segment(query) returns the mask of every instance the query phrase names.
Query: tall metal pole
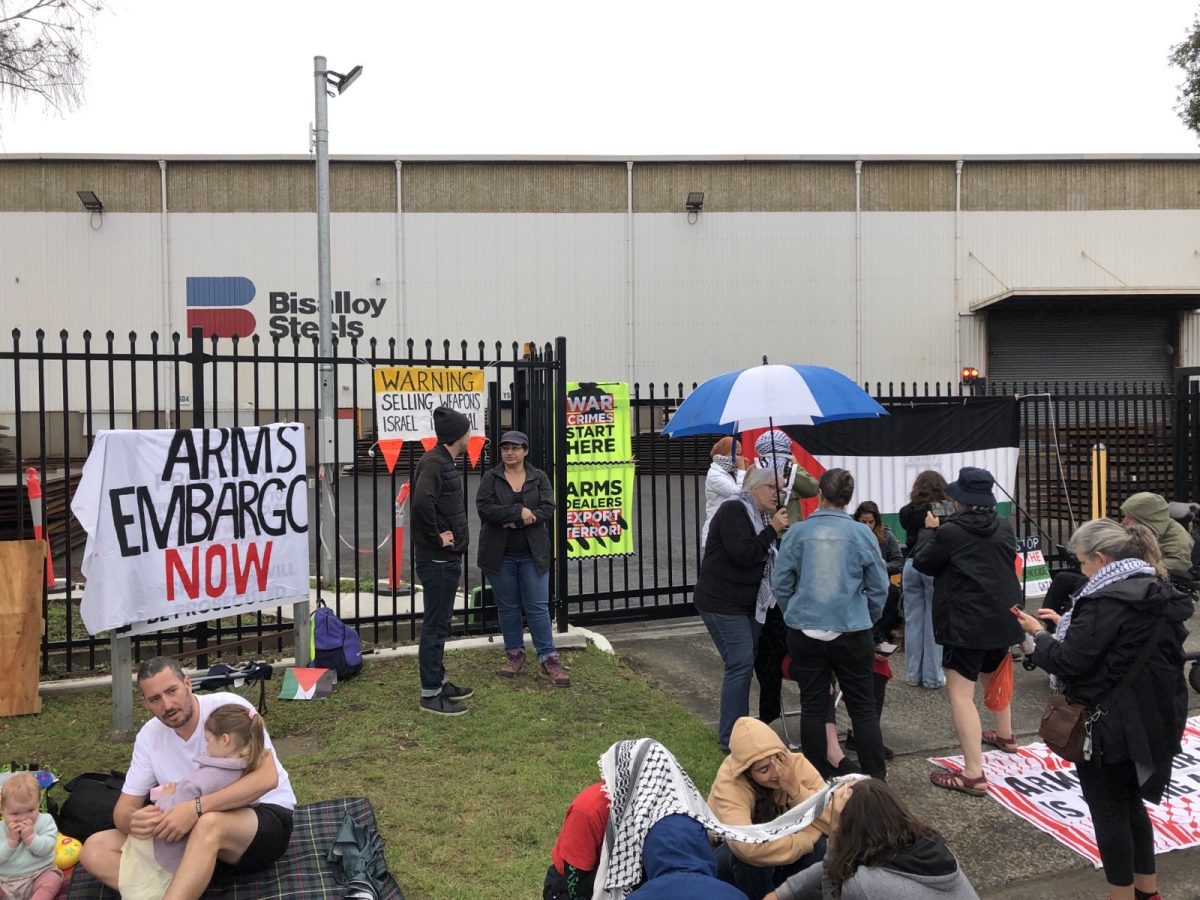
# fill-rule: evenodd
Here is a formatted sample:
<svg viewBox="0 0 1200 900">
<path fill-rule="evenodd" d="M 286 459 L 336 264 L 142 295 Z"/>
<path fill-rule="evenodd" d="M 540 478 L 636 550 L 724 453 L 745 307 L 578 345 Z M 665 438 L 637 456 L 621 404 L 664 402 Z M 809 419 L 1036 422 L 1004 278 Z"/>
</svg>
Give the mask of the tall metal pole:
<svg viewBox="0 0 1200 900">
<path fill-rule="evenodd" d="M 314 59 L 316 187 L 319 341 L 319 387 L 316 448 L 318 457 L 317 516 L 320 526 L 317 550 L 322 564 L 318 568 L 318 596 L 322 578 L 328 578 L 336 584 L 337 573 L 333 572 L 333 548 L 336 540 L 333 483 L 334 476 L 335 402 L 333 379 L 332 311 L 328 134 L 328 71 L 325 57 L 317 55 Z M 295 607 L 297 665 L 307 665 L 309 648 L 300 626 L 307 623 L 309 607 L 307 601 Z"/>
</svg>

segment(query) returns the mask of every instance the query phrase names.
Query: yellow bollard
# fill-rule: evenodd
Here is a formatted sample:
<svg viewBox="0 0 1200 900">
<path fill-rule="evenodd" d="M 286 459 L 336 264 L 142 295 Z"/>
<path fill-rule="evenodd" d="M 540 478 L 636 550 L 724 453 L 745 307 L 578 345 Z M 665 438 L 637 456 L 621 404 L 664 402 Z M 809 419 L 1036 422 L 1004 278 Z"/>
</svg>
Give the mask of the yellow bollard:
<svg viewBox="0 0 1200 900">
<path fill-rule="evenodd" d="M 1107 451 L 1106 444 L 1100 443 L 1093 446 L 1091 456 L 1091 519 L 1103 518 L 1107 516 L 1107 498 L 1108 480 Z"/>
</svg>

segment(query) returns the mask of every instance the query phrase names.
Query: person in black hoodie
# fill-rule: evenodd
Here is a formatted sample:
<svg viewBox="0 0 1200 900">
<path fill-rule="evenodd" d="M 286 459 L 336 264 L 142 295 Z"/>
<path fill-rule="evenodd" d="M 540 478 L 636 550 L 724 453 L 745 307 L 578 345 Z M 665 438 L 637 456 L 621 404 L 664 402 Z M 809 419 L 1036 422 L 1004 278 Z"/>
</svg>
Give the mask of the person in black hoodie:
<svg viewBox="0 0 1200 900">
<path fill-rule="evenodd" d="M 447 407 L 437 407 L 433 413 L 433 423 L 438 444 L 421 457 L 414 471 L 410 512 L 414 570 L 423 588 L 423 615 L 418 657 L 421 683 L 420 710 L 440 715 L 455 716 L 468 712 L 462 701 L 474 695 L 472 688 L 455 686 L 448 680 L 443 663 L 445 644 L 449 635 L 451 615 L 469 539 L 463 480 L 455 460 L 466 449 L 471 423 L 465 415 Z"/>
<path fill-rule="evenodd" d="M 992 474 L 984 469 L 963 466 L 956 481 L 946 487 L 958 510 L 943 522 L 930 511 L 912 555 L 915 570 L 934 577 L 933 622 L 935 640 L 943 647 L 943 663 L 954 725 L 964 757 L 962 772 L 939 770 L 929 775 L 935 786 L 984 797 L 988 785 L 982 769 L 982 743 L 987 743 L 1009 753 L 1019 748 L 1012 731 L 1010 706 L 992 712 L 996 729 L 983 731 L 974 698 L 976 684 L 982 672 L 987 687 L 1009 653 L 1009 647 L 1022 639 L 1020 627 L 1010 610 L 1021 602 L 1021 589 L 1015 573 L 1016 537 L 1011 523 L 996 516 Z"/>
<path fill-rule="evenodd" d="M 1021 613 L 1020 626 L 1036 639 L 1032 662 L 1062 680 L 1068 700 L 1101 713 L 1092 726 L 1091 757 L 1075 764 L 1081 788 L 1092 815 L 1097 842 L 1112 900 L 1158 900 L 1153 829 L 1143 801 L 1159 803 L 1171 778 L 1173 757 L 1179 753 L 1188 710 L 1188 696 L 1181 649 L 1187 632 L 1183 624 L 1194 611 L 1190 598 L 1159 577 L 1152 563 L 1159 555 L 1154 535 L 1142 525 L 1101 519 L 1081 525 L 1068 543 L 1088 581 L 1076 595 L 1070 628 L 1061 642 L 1054 639 L 1036 618 Z M 1142 666 L 1127 687 L 1117 690 L 1126 674 L 1138 663 Z M 1139 656 L 1146 645 L 1154 646 L 1144 664 Z"/>
</svg>

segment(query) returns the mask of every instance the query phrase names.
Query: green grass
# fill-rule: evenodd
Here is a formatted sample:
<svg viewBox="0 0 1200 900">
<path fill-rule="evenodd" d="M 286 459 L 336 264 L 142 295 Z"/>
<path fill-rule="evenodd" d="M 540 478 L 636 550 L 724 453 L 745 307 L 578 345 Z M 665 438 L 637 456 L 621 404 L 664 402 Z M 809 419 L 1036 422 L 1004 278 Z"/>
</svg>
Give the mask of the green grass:
<svg viewBox="0 0 1200 900">
<path fill-rule="evenodd" d="M 614 657 L 590 649 L 563 654 L 575 685 L 568 689 L 554 688 L 547 679 L 524 673 L 511 683 L 493 675 L 502 661 L 500 651 L 448 653 L 447 666 L 453 681 L 475 687 L 469 715 L 447 719 L 418 712 L 416 658 L 369 663 L 360 677 L 338 686 L 329 700 L 308 702 L 271 701 L 266 721 L 302 803 L 341 796 L 366 795 L 373 803 L 387 847 L 389 865 L 409 900 L 538 897 L 551 849 L 566 808 L 575 793 L 598 778 L 597 758 L 615 740 L 651 735 L 671 749 L 702 791 L 710 784 L 722 759 L 710 730 Z M 48 764 L 64 778 L 82 771 L 127 767 L 131 747 L 103 740 L 112 719 L 108 693 L 46 698 L 41 715 L 0 720 L 1 757 Z M 147 716 L 138 708 L 138 725 Z"/>
</svg>

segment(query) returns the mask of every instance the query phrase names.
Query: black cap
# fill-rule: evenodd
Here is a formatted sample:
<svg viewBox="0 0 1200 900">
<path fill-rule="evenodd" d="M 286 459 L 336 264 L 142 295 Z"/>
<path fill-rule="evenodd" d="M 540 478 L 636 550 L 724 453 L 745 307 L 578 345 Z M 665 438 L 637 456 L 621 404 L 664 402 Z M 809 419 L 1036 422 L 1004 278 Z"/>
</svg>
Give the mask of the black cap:
<svg viewBox="0 0 1200 900">
<path fill-rule="evenodd" d="M 509 444 L 516 444 L 521 445 L 528 449 L 529 445 L 528 437 L 523 432 L 516 430 L 510 430 L 503 433 L 500 439 L 500 445 Z"/>
<path fill-rule="evenodd" d="M 447 407 L 437 407 L 433 413 L 433 421 L 436 437 L 439 443 L 445 445 L 452 444 L 468 432 L 470 427 L 470 421 L 464 414 Z"/>
</svg>

